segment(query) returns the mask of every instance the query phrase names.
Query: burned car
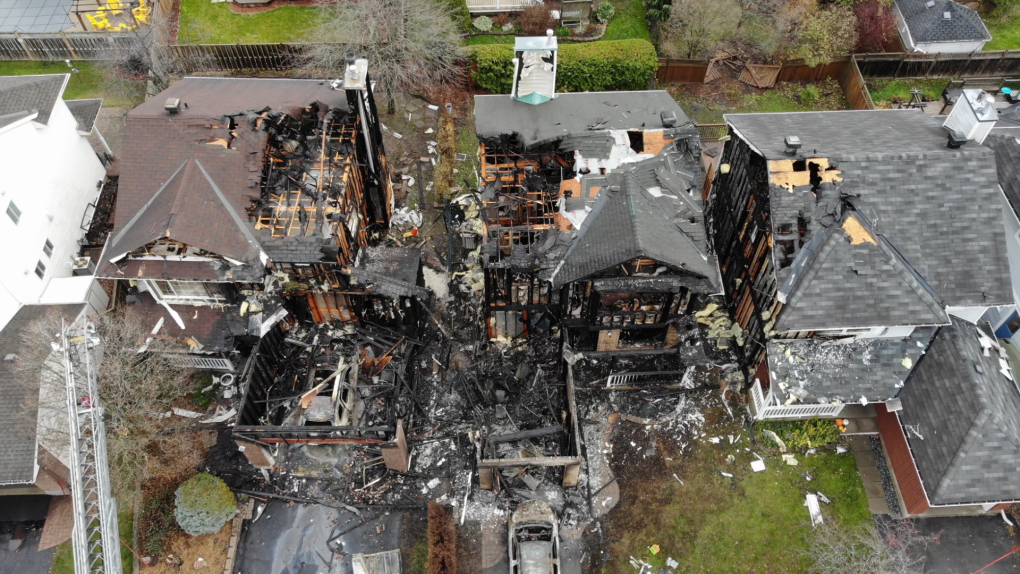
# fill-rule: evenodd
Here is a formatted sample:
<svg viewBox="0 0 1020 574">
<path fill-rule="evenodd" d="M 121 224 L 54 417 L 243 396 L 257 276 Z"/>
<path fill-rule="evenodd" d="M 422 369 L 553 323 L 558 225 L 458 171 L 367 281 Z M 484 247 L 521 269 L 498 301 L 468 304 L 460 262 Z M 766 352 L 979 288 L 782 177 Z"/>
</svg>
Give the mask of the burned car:
<svg viewBox="0 0 1020 574">
<path fill-rule="evenodd" d="M 511 515 L 508 527 L 510 568 L 510 574 L 559 574 L 559 545 L 557 516 L 548 503 L 540 500 L 531 500 L 520 504 Z"/>
</svg>

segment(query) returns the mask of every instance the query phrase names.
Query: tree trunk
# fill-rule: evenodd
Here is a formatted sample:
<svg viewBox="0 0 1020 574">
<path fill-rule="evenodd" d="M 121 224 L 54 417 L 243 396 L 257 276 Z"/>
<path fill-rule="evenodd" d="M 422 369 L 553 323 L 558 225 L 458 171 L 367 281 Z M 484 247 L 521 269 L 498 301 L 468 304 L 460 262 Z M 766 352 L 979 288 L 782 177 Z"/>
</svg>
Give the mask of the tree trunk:
<svg viewBox="0 0 1020 574">
<path fill-rule="evenodd" d="M 391 84 L 389 80 L 384 81 L 385 89 L 387 100 L 387 114 L 391 115 L 396 113 L 396 105 Z"/>
</svg>

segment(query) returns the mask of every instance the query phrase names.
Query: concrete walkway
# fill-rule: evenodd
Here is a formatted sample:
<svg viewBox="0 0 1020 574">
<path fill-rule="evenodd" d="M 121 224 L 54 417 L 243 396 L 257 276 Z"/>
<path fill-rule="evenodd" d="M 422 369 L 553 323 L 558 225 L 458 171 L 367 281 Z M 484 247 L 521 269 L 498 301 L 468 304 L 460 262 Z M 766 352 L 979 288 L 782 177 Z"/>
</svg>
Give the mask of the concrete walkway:
<svg viewBox="0 0 1020 574">
<path fill-rule="evenodd" d="M 869 437 L 865 435 L 857 435 L 849 437 L 851 448 L 854 454 L 860 476 L 861 476 L 871 513 L 876 514 L 891 515 L 890 509 L 886 500 L 881 478 L 870 443 Z"/>
</svg>

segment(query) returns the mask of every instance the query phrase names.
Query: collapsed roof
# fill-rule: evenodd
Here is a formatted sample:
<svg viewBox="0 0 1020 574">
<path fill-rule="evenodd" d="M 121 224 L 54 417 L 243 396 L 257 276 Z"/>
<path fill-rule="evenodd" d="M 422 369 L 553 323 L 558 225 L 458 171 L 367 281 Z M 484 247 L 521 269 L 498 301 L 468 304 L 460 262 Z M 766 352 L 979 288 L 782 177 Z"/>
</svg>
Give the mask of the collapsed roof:
<svg viewBox="0 0 1020 574">
<path fill-rule="evenodd" d="M 914 110 L 889 110 L 726 115 L 726 119 L 738 135 L 769 161 L 776 268 L 782 296 L 788 299 L 776 327 L 787 330 L 945 324 L 945 314 L 934 306 L 992 306 L 1012 303 L 994 160 L 991 150 L 975 145 L 949 150 L 946 133 L 935 119 Z M 802 146 L 797 157 L 786 154 L 785 136 L 799 136 Z M 875 308 L 895 310 L 892 322 Z M 843 212 L 855 211 L 851 219 Z"/>
<path fill-rule="evenodd" d="M 247 281 L 259 280 L 264 272 L 263 248 L 270 257 L 278 253 L 289 254 L 288 245 L 306 237 L 277 237 L 257 232 L 248 212 L 260 198 L 260 185 L 270 128 L 274 129 L 285 118 L 317 117 L 316 123 L 334 109 L 348 109 L 344 91 L 333 91 L 325 81 L 313 80 L 204 78 L 185 78 L 128 113 L 125 122 L 125 136 L 114 231 L 105 258 L 97 272 L 100 277 L 164 278 L 171 267 L 173 279 Z M 123 261 L 117 266 L 109 261 L 161 237 L 196 247 L 234 261 Z M 300 230 L 312 236 L 314 255 L 321 257 L 322 237 L 319 229 L 305 229 L 308 217 L 301 217 Z M 179 113 L 169 115 L 163 105 L 167 98 L 178 98 L 181 102 Z"/>
<path fill-rule="evenodd" d="M 888 401 L 899 393 L 912 369 L 924 353 L 937 327 L 916 328 L 907 338 L 831 339 L 800 339 L 772 340 L 768 342 L 768 355 L 770 378 L 774 393 L 780 404 L 792 399 L 807 404 L 855 403 L 864 398 L 870 403 Z"/>
<path fill-rule="evenodd" d="M 675 126 L 682 126 L 692 122 L 669 93 L 662 90 L 653 91 L 560 93 L 556 98 L 537 106 L 515 100 L 505 95 L 476 95 L 474 113 L 477 135 L 481 139 L 517 134 L 519 142 L 526 148 L 550 143 L 570 135 L 577 135 L 596 130 L 659 129 L 672 126 L 664 125 L 662 113 L 675 118 Z"/>
<path fill-rule="evenodd" d="M 39 113 L 34 121 L 43 125 L 47 125 L 54 106 L 63 93 L 69 74 L 53 74 L 49 75 L 0 76 L 0 129 L 34 113 Z"/>
<path fill-rule="evenodd" d="M 991 40 L 992 37 L 977 11 L 952 0 L 896 0 L 896 5 L 899 9 L 915 43 L 946 42 Z"/>
<path fill-rule="evenodd" d="M 901 393 L 902 409 L 900 417 L 915 462 L 930 502 L 934 505 L 1020 500 L 1020 481 L 1015 480 L 1020 471 L 1020 394 L 1007 361 L 1005 353 L 990 334 L 969 323 L 954 318 L 952 325 L 941 329 L 924 358 L 918 363 L 911 382 Z"/>
</svg>

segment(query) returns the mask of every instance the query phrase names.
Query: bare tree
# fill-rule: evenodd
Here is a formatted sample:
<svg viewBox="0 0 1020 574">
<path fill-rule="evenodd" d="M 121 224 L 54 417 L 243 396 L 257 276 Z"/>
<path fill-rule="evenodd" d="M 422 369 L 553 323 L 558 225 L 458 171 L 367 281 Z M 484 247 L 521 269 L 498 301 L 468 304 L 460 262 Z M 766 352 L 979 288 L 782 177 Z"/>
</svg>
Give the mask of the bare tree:
<svg viewBox="0 0 1020 574">
<path fill-rule="evenodd" d="M 190 391 L 192 370 L 175 366 L 165 355 L 186 352 L 185 344 L 169 338 L 151 337 L 149 331 L 135 317 L 121 313 L 110 313 L 94 319 L 100 341 L 97 377 L 106 428 L 108 461 L 114 491 L 120 494 L 130 494 L 138 481 L 157 471 L 195 466 L 200 462 L 190 436 L 178 433 L 192 423 L 178 416 L 168 416 L 173 405 Z M 17 378 L 26 388 L 39 390 L 39 403 L 35 405 L 26 400 L 25 421 L 34 423 L 38 417 L 39 440 L 48 440 L 50 444 L 67 443 L 67 419 L 63 353 L 52 345 L 58 343 L 61 326 L 59 314 L 51 313 L 33 322 L 22 334 L 22 351 L 17 361 Z"/>
<path fill-rule="evenodd" d="M 666 56 L 674 58 L 695 59 L 711 55 L 719 43 L 730 38 L 736 30 L 741 14 L 735 0 L 673 0 L 670 18 L 659 28 L 662 36 L 661 47 Z"/>
<path fill-rule="evenodd" d="M 107 76 L 114 87 L 121 87 L 123 92 L 132 91 L 139 81 L 151 81 L 150 95 L 166 89 L 172 82 L 172 74 L 189 71 L 197 66 L 182 66 L 172 48 L 172 34 L 170 22 L 170 15 L 162 10 L 158 2 L 153 2 L 146 22 L 139 21 L 136 30 L 122 32 L 124 41 L 117 43 L 118 49 L 114 58 L 102 62 Z"/>
<path fill-rule="evenodd" d="M 813 540 L 805 552 L 814 564 L 812 571 L 821 574 L 919 574 L 924 573 L 925 551 L 928 546 L 938 542 L 939 535 L 922 535 L 909 520 L 897 521 L 879 520 L 876 527 L 869 524 L 854 528 L 843 528 L 838 525 L 828 522 L 815 528 Z"/>
<path fill-rule="evenodd" d="M 460 39 L 449 9 L 434 0 L 352 0 L 323 4 L 324 22 L 313 36 L 318 43 L 311 47 L 308 67 L 318 72 L 323 71 L 341 78 L 346 65 L 345 56 L 349 52 L 368 60 L 370 77 L 381 81 L 387 97 L 387 113 L 395 113 L 394 89 L 424 92 L 434 85 L 459 79 L 461 71 L 457 63 Z"/>
</svg>

